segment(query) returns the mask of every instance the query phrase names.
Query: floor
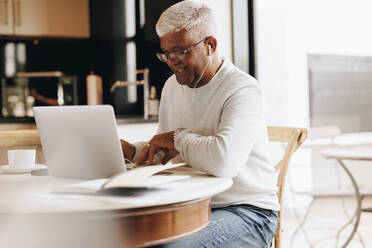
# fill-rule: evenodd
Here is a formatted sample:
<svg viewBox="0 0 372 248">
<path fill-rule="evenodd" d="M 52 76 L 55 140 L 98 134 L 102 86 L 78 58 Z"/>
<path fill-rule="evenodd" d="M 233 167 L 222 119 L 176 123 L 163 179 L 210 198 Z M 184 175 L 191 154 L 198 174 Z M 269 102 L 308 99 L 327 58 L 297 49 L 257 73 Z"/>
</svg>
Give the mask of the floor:
<svg viewBox="0 0 372 248">
<path fill-rule="evenodd" d="M 293 233 L 298 225 L 293 209 L 283 209 L 283 226 L 284 230 L 282 238 L 282 248 L 301 248 L 312 247 L 321 248 L 342 247 L 343 242 L 347 239 L 344 238 L 351 232 L 352 227 L 350 226 L 344 230 L 337 246 L 335 237 L 338 229 L 344 225 L 348 220 L 346 213 L 351 216 L 356 206 L 354 197 L 347 197 L 345 198 L 317 199 L 313 205 L 309 216 L 305 225 L 304 226 L 310 239 L 312 240 L 313 246 L 310 245 L 301 231 L 297 235 L 291 247 L 291 238 Z M 362 213 L 362 214 L 358 231 L 364 242 L 364 247 L 356 238 L 346 247 L 355 248 L 365 247 L 368 248 L 372 248 L 372 213 Z M 366 197 L 363 202 L 363 206 L 372 206 L 372 197 Z M 319 242 L 314 241 L 331 236 L 332 238 Z M 302 213 L 300 217 L 302 219 L 304 211 L 297 209 Z"/>
</svg>

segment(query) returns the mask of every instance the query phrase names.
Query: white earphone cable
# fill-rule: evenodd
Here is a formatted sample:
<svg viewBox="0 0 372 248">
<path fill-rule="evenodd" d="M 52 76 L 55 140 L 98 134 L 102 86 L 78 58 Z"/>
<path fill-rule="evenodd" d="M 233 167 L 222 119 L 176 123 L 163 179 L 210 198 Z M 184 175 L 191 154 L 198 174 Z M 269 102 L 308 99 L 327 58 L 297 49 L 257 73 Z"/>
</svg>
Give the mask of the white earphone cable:
<svg viewBox="0 0 372 248">
<path fill-rule="evenodd" d="M 209 59 L 207 64 L 204 68 L 202 73 L 197 82 L 194 86 L 193 89 L 192 101 L 193 101 L 195 93 L 195 89 L 199 83 L 206 70 L 209 65 L 211 61 L 211 56 L 209 56 Z"/>
</svg>

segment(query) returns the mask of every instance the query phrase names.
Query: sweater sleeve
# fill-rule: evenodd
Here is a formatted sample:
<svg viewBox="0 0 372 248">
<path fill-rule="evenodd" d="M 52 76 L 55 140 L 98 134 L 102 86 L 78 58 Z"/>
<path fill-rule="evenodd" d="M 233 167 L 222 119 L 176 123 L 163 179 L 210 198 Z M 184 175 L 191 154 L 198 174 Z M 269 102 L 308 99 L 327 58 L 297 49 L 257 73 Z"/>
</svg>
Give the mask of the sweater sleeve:
<svg viewBox="0 0 372 248">
<path fill-rule="evenodd" d="M 159 107 L 159 119 L 158 128 L 156 134 L 160 134 L 168 131 L 165 122 L 168 122 L 169 116 L 168 118 L 169 113 L 166 110 L 165 102 L 167 102 L 168 93 L 167 95 L 169 85 L 170 83 L 168 78 L 162 90 L 161 95 Z"/>
<path fill-rule="evenodd" d="M 220 177 L 232 177 L 236 176 L 241 166 L 247 161 L 253 146 L 265 127 L 263 115 L 263 105 L 262 92 L 258 86 L 252 87 L 245 87 L 238 90 L 231 95 L 224 103 L 219 126 L 214 135 L 204 136 L 191 132 L 187 129 L 180 132 L 175 141 L 175 148 L 180 152 L 183 159 L 193 167 L 202 170 L 209 174 Z"/>
</svg>

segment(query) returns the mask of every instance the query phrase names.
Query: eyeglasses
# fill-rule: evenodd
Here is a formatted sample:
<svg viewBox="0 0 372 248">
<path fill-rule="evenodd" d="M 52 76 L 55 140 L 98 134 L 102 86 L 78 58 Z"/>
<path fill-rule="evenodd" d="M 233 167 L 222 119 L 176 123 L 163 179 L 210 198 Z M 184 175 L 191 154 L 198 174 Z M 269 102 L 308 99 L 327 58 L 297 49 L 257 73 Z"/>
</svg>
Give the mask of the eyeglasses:
<svg viewBox="0 0 372 248">
<path fill-rule="evenodd" d="M 196 43 L 185 49 L 180 51 L 170 52 L 163 52 L 161 49 L 159 52 L 155 53 L 159 60 L 166 63 L 168 60 L 169 59 L 176 61 L 180 61 L 184 59 L 187 53 L 194 47 L 198 45 L 202 42 L 209 38 L 210 37 L 205 37 L 205 38 Z"/>
</svg>

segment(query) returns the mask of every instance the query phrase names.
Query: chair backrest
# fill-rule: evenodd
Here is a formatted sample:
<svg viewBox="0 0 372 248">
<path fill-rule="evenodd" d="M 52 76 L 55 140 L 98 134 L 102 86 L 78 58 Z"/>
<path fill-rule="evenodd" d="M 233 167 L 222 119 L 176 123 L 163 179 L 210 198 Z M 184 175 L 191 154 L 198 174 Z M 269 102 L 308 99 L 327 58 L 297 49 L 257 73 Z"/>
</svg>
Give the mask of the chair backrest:
<svg viewBox="0 0 372 248">
<path fill-rule="evenodd" d="M 279 172 L 277 181 L 278 191 L 278 196 L 279 202 L 282 206 L 283 195 L 282 195 L 289 163 L 292 155 L 304 141 L 307 136 L 307 131 L 305 128 L 285 127 L 276 127 L 270 126 L 267 127 L 269 139 L 270 142 L 278 142 L 286 144 L 284 154 L 279 162 L 275 165 L 275 169 Z M 279 211 L 279 221 L 278 226 L 274 240 L 275 248 L 280 248 L 281 228 L 281 211 Z"/>
<path fill-rule="evenodd" d="M 37 150 L 36 161 L 39 162 L 44 163 L 44 158 L 42 150 L 41 143 L 39 135 L 38 130 L 34 129 L 29 129 L 31 130 L 14 130 L 0 131 L 0 149 L 4 150 L 13 149 L 22 149 L 24 148 L 35 149 Z"/>
</svg>

